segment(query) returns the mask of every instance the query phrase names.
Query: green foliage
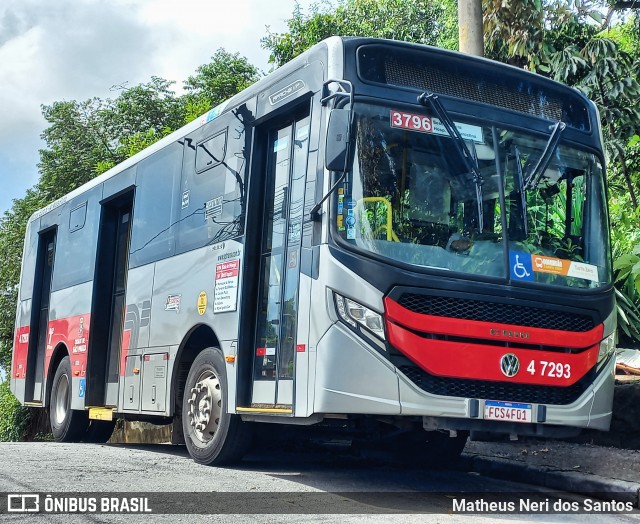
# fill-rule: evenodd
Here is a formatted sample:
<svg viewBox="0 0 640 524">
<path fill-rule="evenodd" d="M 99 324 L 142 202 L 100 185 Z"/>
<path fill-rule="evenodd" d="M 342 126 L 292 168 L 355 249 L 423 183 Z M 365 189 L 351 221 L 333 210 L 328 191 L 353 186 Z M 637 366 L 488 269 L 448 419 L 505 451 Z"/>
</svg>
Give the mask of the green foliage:
<svg viewBox="0 0 640 524">
<path fill-rule="evenodd" d="M 542 2 L 538 0 L 519 0 L 516 6 L 511 3 L 506 4 L 501 0 L 484 0 L 483 5 L 486 56 L 496 59 L 504 59 L 509 64 L 535 71 L 539 66 L 546 53 L 544 42 L 544 27 L 545 17 Z"/>
<path fill-rule="evenodd" d="M 184 125 L 184 101 L 180 98 L 175 96 L 175 92 L 171 88 L 174 83 L 154 76 L 150 82 L 129 88 L 122 88 L 118 97 L 113 100 L 106 100 L 100 113 L 96 124 L 107 132 L 112 142 L 128 138 L 136 134 L 152 132 L 161 138 L 165 129 L 170 129 L 174 130 Z"/>
<path fill-rule="evenodd" d="M 622 341 L 625 345 L 629 343 L 636 344 L 640 341 L 640 310 L 629 296 L 616 288 L 615 290 L 616 296 L 618 333 L 618 339 Z M 625 338 L 621 335 L 621 331 Z"/>
<path fill-rule="evenodd" d="M 11 441 L 19 441 L 24 440 L 27 427 L 29 422 L 30 414 L 28 409 L 20 405 L 9 389 L 9 382 L 5 381 L 0 384 L 0 441 L 4 442 Z"/>
<path fill-rule="evenodd" d="M 215 52 L 208 64 L 201 65 L 197 70 L 195 75 L 189 77 L 184 83 L 184 88 L 191 94 L 187 99 L 189 103 L 194 104 L 201 109 L 208 103 L 209 107 L 200 113 L 200 115 L 253 84 L 260 78 L 259 70 L 238 53 L 232 54 L 221 48 Z"/>
<path fill-rule="evenodd" d="M 384 38 L 453 48 L 457 48 L 457 3 L 447 0 L 339 0 L 336 7 L 332 2 L 325 0 L 320 3 L 312 4 L 309 15 L 305 15 L 297 3 L 291 19 L 287 20 L 288 32 L 280 34 L 268 32 L 267 36 L 262 39 L 262 46 L 271 52 L 270 62 L 279 66 L 289 61 L 313 45 L 326 38 L 334 35 Z"/>
<path fill-rule="evenodd" d="M 619 328 L 630 342 L 640 343 L 640 309 L 637 305 L 640 301 L 640 244 L 638 244 L 629 250 L 618 245 L 614 245 L 614 265 L 617 303 L 618 323 Z"/>
</svg>

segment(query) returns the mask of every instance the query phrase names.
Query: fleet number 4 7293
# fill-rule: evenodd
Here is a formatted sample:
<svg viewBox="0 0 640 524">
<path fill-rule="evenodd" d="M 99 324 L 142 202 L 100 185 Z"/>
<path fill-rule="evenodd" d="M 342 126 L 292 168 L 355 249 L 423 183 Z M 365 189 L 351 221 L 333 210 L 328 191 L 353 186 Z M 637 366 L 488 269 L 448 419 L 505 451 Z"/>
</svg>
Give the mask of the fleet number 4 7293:
<svg viewBox="0 0 640 524">
<path fill-rule="evenodd" d="M 571 368 L 570 364 L 566 364 L 546 361 L 538 361 L 532 360 L 527 367 L 526 371 L 533 375 L 539 374 L 539 376 L 546 376 L 550 378 L 571 378 Z"/>
</svg>

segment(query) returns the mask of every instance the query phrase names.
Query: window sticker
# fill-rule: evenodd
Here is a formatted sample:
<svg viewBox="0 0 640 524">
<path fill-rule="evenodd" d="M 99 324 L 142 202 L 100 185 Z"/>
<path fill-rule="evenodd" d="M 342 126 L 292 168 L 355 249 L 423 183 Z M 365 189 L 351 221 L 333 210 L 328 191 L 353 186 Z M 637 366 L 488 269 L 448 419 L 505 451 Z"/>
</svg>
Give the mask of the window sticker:
<svg viewBox="0 0 640 524">
<path fill-rule="evenodd" d="M 288 145 L 289 138 L 288 136 L 284 136 L 283 138 L 275 140 L 273 148 L 273 152 L 277 152 L 287 148 L 289 144 Z"/>
<path fill-rule="evenodd" d="M 537 272 L 563 275 L 567 275 L 570 261 L 557 258 L 539 255 L 531 255 L 533 266 L 533 270 Z"/>
<path fill-rule="evenodd" d="M 567 276 L 581 278 L 595 282 L 599 282 L 599 278 L 598 267 L 594 265 L 590 264 L 572 261 L 570 264 L 567 274 Z"/>
<path fill-rule="evenodd" d="M 509 251 L 510 265 L 510 272 L 512 279 L 522 281 L 534 281 L 534 273 L 544 273 L 577 278 L 598 282 L 599 278 L 598 267 L 594 265 L 586 263 L 567 260 L 549 256 L 515 251 Z"/>
<path fill-rule="evenodd" d="M 396 110 L 391 110 L 390 115 L 390 123 L 391 127 L 399 128 L 414 131 L 439 135 L 448 137 L 449 134 L 438 118 Z M 463 139 L 480 143 L 484 143 L 482 127 L 463 123 L 454 122 L 455 125 Z"/>
<path fill-rule="evenodd" d="M 531 261 L 531 256 L 529 253 L 514 251 L 509 251 L 509 264 L 511 277 L 513 280 L 524 281 L 534 281 L 533 271 Z"/>
</svg>

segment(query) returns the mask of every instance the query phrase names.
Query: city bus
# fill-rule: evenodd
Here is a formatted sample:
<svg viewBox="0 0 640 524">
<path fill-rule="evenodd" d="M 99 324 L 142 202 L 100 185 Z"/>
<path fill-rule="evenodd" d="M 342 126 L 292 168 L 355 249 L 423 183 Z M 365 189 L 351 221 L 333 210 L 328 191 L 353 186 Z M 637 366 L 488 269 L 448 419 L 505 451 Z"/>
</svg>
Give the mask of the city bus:
<svg viewBox="0 0 640 524">
<path fill-rule="evenodd" d="M 174 440 L 184 442 L 196 463 L 222 465 L 241 459 L 254 435 L 273 424 L 338 428 L 409 452 L 419 461 L 454 460 L 471 434 L 570 436 L 584 428 L 607 430 L 611 419 L 614 378 L 615 312 L 602 135 L 596 106 L 576 90 L 505 64 L 426 46 L 386 40 L 332 37 L 318 44 L 206 114 L 32 215 L 27 227 L 19 291 L 10 388 L 23 405 L 47 408 L 55 441 L 106 442 L 117 418 L 173 425 Z"/>
</svg>

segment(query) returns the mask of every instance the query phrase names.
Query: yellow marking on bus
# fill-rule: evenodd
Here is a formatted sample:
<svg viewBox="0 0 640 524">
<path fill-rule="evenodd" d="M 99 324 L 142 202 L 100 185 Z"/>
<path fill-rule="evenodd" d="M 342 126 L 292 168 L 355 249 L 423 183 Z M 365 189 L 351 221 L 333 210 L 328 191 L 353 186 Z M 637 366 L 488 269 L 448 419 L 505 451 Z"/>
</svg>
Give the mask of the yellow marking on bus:
<svg viewBox="0 0 640 524">
<path fill-rule="evenodd" d="M 102 420 L 109 421 L 113 420 L 113 414 L 114 410 L 111 408 L 91 407 L 93 408 L 89 408 L 89 419 L 96 420 Z"/>
<path fill-rule="evenodd" d="M 236 410 L 237 412 L 258 413 L 273 413 L 292 414 L 293 410 L 290 408 L 261 408 L 241 407 L 237 407 Z"/>
</svg>

